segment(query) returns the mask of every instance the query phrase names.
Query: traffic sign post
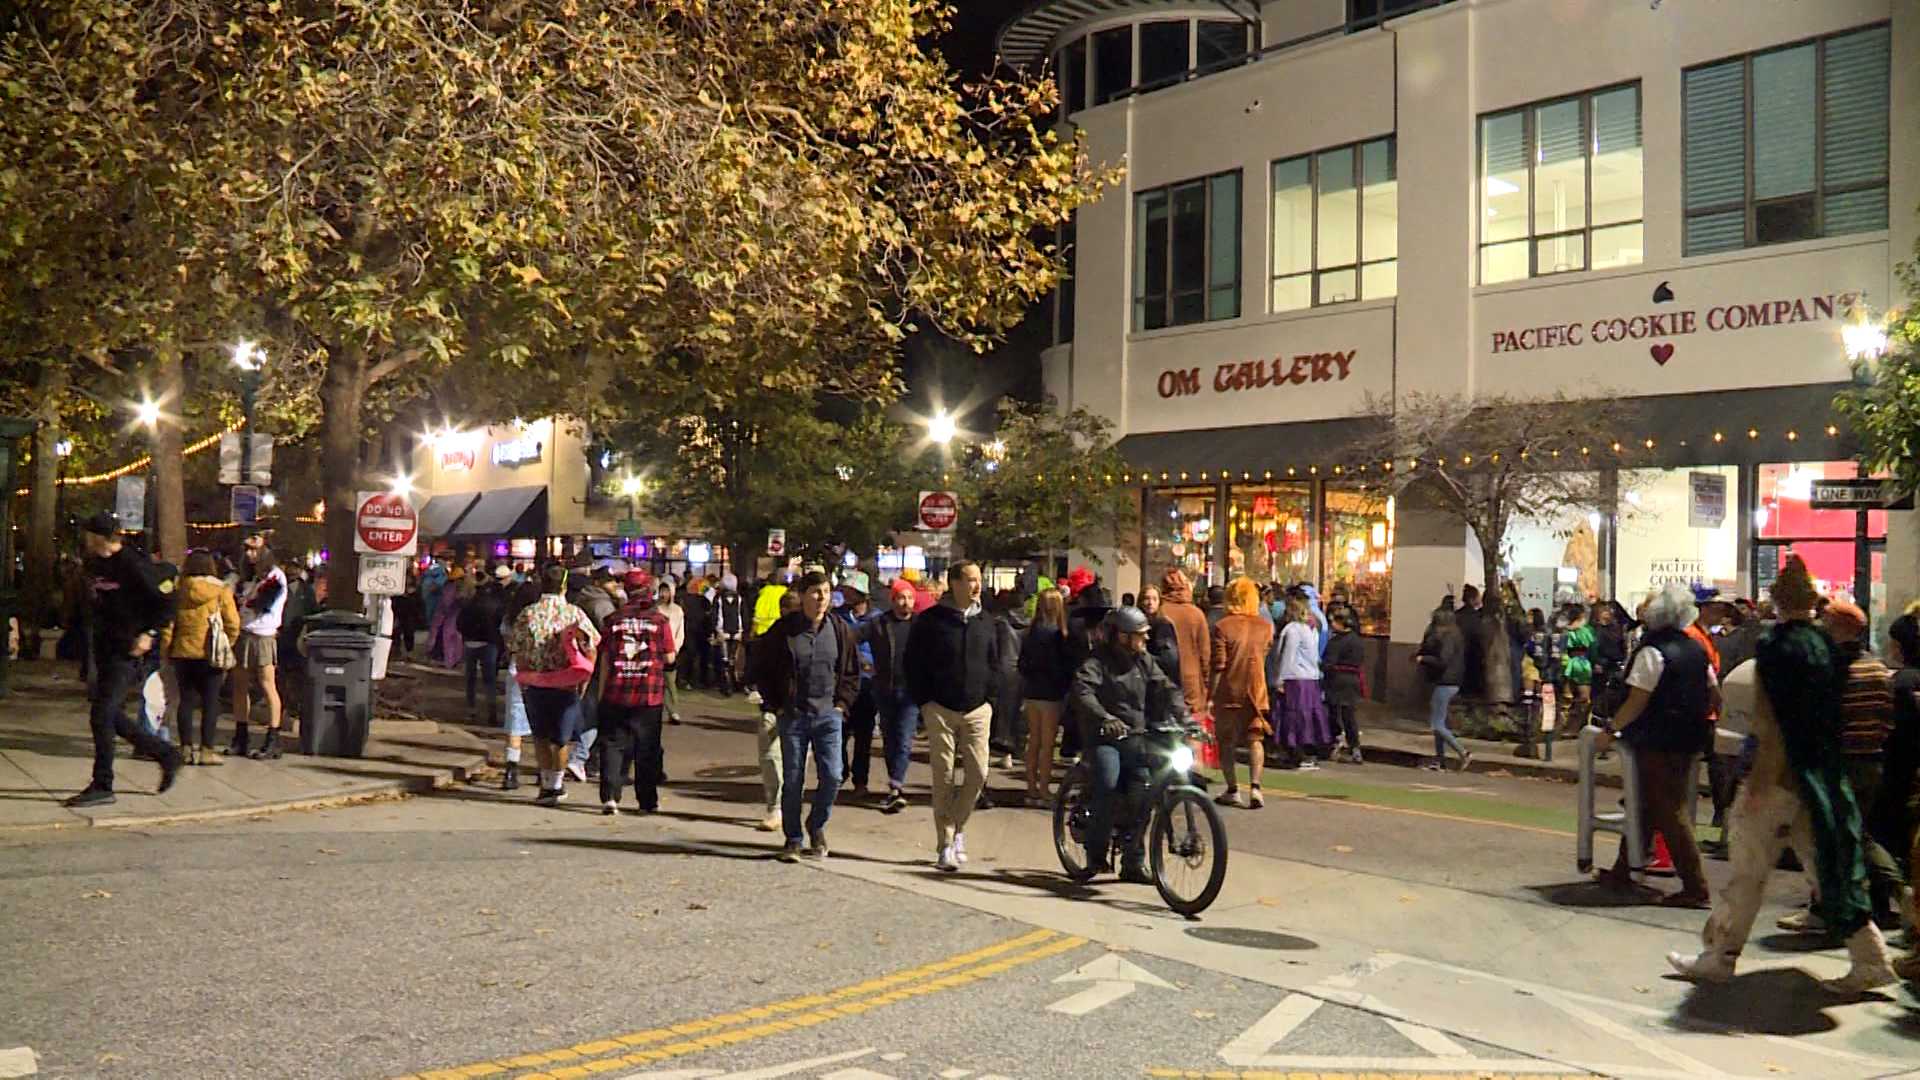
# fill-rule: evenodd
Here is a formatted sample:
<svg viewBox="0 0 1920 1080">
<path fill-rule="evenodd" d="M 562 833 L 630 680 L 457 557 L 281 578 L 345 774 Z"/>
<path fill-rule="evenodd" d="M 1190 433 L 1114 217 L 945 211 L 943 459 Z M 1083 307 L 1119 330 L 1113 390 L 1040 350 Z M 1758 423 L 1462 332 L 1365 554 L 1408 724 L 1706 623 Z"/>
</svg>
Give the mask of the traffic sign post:
<svg viewBox="0 0 1920 1080">
<path fill-rule="evenodd" d="M 956 526 L 959 514 L 959 503 L 956 493 L 949 491 L 924 491 L 919 494 L 917 506 L 918 527 L 922 532 L 937 533 L 951 532 Z"/>
<path fill-rule="evenodd" d="M 410 556 L 416 553 L 418 538 L 418 519 L 416 510 L 406 496 L 389 492 L 359 492 L 355 501 L 355 552 L 364 555 L 387 555 Z"/>
<path fill-rule="evenodd" d="M 1812 482 L 1808 503 L 1810 509 L 1867 510 L 1912 510 L 1915 504 L 1913 493 L 1901 494 L 1892 479 L 1834 479 L 1816 480 Z"/>
<path fill-rule="evenodd" d="M 250 527 L 257 524 L 261 497 L 260 489 L 253 485 L 234 485 L 230 492 L 230 519 L 242 526 Z"/>
<path fill-rule="evenodd" d="M 359 558 L 359 570 L 358 591 L 364 596 L 393 596 L 403 594 L 406 590 L 408 556 L 362 554 Z"/>
<path fill-rule="evenodd" d="M 770 529 L 766 549 L 767 556 L 779 558 L 786 556 L 785 529 Z"/>
</svg>

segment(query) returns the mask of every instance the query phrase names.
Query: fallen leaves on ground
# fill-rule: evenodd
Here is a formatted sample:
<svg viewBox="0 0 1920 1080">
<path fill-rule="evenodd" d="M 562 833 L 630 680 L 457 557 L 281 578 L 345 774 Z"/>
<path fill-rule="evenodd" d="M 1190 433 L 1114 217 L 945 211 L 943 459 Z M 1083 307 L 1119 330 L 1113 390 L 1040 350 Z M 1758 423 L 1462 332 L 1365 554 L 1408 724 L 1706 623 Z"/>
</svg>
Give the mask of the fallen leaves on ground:
<svg viewBox="0 0 1920 1080">
<path fill-rule="evenodd" d="M 1256 902 L 1262 906 L 1276 908 L 1283 905 L 1283 899 L 1274 897 L 1260 897 Z"/>
<path fill-rule="evenodd" d="M 1416 902 L 1417 897 L 1412 894 L 1401 894 L 1398 898 L 1399 903 L 1411 903 Z"/>
<path fill-rule="evenodd" d="M 113 893 L 104 889 L 93 889 L 82 894 L 82 899 L 108 899 L 112 897 Z"/>
<path fill-rule="evenodd" d="M 494 916 L 498 915 L 498 910 L 491 908 L 481 908 L 476 910 L 478 915 L 485 916 Z"/>
<path fill-rule="evenodd" d="M 342 853 L 339 849 L 327 848 L 323 847 L 318 849 L 318 853 L 325 855 L 338 855 Z"/>
<path fill-rule="evenodd" d="M 1330 850 L 1335 853 L 1346 854 L 1354 853 L 1354 849 L 1351 845 L 1339 844 L 1332 846 Z"/>
<path fill-rule="evenodd" d="M 704 911 L 709 910 L 709 905 L 699 902 L 689 902 L 686 907 L 686 910 L 693 911 Z"/>
<path fill-rule="evenodd" d="M 1216 1018 L 1217 1014 L 1215 1012 L 1206 1010 L 1192 1010 L 1192 1016 L 1198 1020 L 1210 1020 Z"/>
</svg>

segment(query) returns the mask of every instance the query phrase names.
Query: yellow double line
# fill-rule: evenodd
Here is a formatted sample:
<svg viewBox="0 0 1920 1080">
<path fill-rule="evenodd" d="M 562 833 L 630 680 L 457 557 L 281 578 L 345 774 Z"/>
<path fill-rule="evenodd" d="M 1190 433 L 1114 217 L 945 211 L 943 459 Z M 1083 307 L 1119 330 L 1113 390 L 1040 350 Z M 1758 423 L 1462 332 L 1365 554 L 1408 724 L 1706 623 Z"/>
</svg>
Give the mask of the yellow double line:
<svg viewBox="0 0 1920 1080">
<path fill-rule="evenodd" d="M 450 1068 L 425 1071 L 396 1080 L 461 1080 L 510 1074 L 521 1080 L 566 1080 L 612 1072 L 769 1037 L 966 985 L 1082 946 L 1087 940 L 1047 930 L 1037 930 L 1000 943 L 821 994 L 798 997 L 712 1017 L 551 1050 Z"/>
</svg>

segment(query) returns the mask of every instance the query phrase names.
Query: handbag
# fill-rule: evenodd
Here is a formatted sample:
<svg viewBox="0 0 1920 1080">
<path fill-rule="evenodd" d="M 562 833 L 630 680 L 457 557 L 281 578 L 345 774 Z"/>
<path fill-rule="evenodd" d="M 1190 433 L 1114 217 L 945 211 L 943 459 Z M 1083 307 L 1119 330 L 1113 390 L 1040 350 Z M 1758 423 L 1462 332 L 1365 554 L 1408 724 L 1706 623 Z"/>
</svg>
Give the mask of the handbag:
<svg viewBox="0 0 1920 1080">
<path fill-rule="evenodd" d="M 217 609 L 209 618 L 205 654 L 209 666 L 220 671 L 231 670 L 236 664 L 237 660 L 227 636 L 224 632 L 224 621 Z"/>
</svg>

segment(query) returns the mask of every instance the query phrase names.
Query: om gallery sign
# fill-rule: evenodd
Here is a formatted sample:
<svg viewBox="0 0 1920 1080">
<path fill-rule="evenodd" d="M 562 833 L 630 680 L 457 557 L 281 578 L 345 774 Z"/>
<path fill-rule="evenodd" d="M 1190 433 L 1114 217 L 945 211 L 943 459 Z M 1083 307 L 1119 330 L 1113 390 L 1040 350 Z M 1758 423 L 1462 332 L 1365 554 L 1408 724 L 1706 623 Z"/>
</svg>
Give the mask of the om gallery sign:
<svg viewBox="0 0 1920 1080">
<path fill-rule="evenodd" d="M 1157 395 L 1163 399 L 1195 396 L 1207 391 L 1220 394 L 1315 383 L 1339 382 L 1348 380 L 1358 349 L 1276 356 L 1266 360 L 1221 363 L 1207 373 L 1211 377 L 1203 382 L 1203 368 L 1197 367 L 1167 369 L 1159 374 L 1156 384 Z"/>
</svg>

